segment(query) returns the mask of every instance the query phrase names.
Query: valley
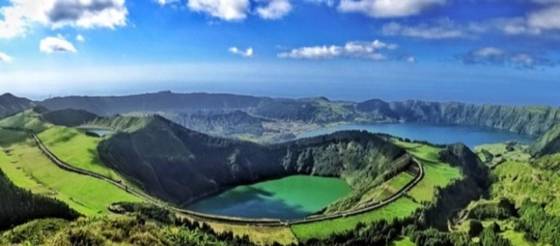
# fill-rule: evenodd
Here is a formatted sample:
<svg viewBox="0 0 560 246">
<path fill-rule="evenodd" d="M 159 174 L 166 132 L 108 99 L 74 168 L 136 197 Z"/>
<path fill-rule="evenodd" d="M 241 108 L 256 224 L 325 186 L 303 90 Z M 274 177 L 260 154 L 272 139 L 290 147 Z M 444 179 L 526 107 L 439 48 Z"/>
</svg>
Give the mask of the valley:
<svg viewBox="0 0 560 246">
<path fill-rule="evenodd" d="M 437 234 L 437 241 L 467 237 L 475 240 L 492 235 L 494 240 L 527 241 L 523 235 L 532 235 L 537 242 L 542 232 L 531 230 L 526 220 L 536 206 L 527 202 L 548 204 L 542 209 L 551 217 L 556 216 L 559 202 L 549 195 L 555 191 L 557 175 L 547 170 L 556 168 L 557 134 L 553 129 L 533 143 L 550 121 L 537 126 L 505 126 L 501 123 L 463 121 L 443 114 L 439 120 L 414 118 L 407 114 L 396 116 L 403 104 L 366 103 L 367 107 L 345 102 L 331 102 L 325 99 L 286 100 L 204 94 L 212 98 L 203 113 L 201 106 L 172 107 L 165 103 L 141 104 L 145 112 L 126 101 L 143 95 L 115 99 L 127 107 L 113 107 L 111 112 L 101 112 L 97 106 L 87 106 L 103 116 L 84 111 L 85 106 L 75 103 L 72 110 L 43 108 L 48 105 L 59 107 L 71 98 L 38 103 L 0 120 L 0 169 L 11 183 L 36 195 L 59 201 L 83 217 L 77 221 L 33 220 L 2 235 L 2 240 L 13 240 L 10 235 L 23 228 L 50 225 L 58 227 L 52 235 L 43 235 L 38 242 L 69 240 L 60 237 L 72 223 L 82 223 L 87 230 L 105 230 L 103 224 L 127 222 L 156 237 L 163 244 L 160 228 L 166 227 L 173 233 L 204 235 L 202 242 L 217 240 L 230 245 L 241 243 L 322 245 L 346 238 L 353 240 L 381 240 L 398 243 L 420 242 L 425 235 Z M 493 206 L 502 198 L 511 203 L 516 212 L 497 218 L 490 217 L 478 218 L 485 229 L 495 222 L 501 227 L 499 234 L 470 234 L 471 212 L 487 202 Z M 553 117 L 553 109 L 524 111 L 524 108 L 507 108 L 480 106 L 478 118 L 489 108 L 496 114 L 507 114 L 521 122 L 530 122 L 536 117 Z M 304 105 L 321 108 L 308 114 L 301 111 Z M 149 228 L 137 223 L 138 215 L 151 223 Z M 437 105 L 438 110 L 450 111 L 449 105 L 418 103 L 424 105 Z M 375 231 L 386 236 L 382 238 L 361 236 Z M 459 211 L 468 216 L 450 223 Z M 455 106 L 467 114 L 474 106 Z M 520 219 L 527 226 L 524 230 L 514 226 Z M 191 95 L 169 95 L 186 101 Z M 412 224 L 416 226 L 404 234 L 399 232 Z M 222 103 L 214 104 L 214 96 L 222 97 Z M 542 242 L 556 242 L 547 235 Z M 185 113 L 185 109 L 194 110 L 195 114 Z M 394 234 L 382 233 L 391 228 Z M 173 118 L 173 114 L 190 118 Z M 159 98 L 159 93 L 148 97 Z M 422 114 L 433 114 L 424 109 Z M 111 238 L 98 238 L 100 242 Z"/>
</svg>

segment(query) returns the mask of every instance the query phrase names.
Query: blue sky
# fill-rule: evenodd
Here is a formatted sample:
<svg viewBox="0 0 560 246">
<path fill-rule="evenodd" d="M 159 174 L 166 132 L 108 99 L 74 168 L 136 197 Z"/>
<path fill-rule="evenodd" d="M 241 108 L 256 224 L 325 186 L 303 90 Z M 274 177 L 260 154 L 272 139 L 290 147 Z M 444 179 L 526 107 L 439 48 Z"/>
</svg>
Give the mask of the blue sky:
<svg viewBox="0 0 560 246">
<path fill-rule="evenodd" d="M 560 104 L 554 92 L 559 90 L 560 4 L 557 0 L 209 0 L 0 0 L 0 90 L 39 99 L 51 96 L 76 94 L 89 95 L 126 94 L 160 90 L 226 92 L 286 97 L 327 96 L 335 99 L 362 100 L 375 97 L 390 100 L 415 99 L 522 104 Z"/>
</svg>

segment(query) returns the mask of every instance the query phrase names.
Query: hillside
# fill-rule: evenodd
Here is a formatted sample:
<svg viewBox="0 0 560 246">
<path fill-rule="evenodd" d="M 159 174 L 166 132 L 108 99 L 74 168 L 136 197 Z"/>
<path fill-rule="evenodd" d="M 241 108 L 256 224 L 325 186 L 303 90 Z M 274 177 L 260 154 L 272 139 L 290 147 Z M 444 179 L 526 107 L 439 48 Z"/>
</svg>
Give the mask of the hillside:
<svg viewBox="0 0 560 246">
<path fill-rule="evenodd" d="M 39 103 L 52 110 L 69 109 L 67 108 L 79 109 L 94 113 L 98 115 L 105 116 L 130 112 L 187 112 L 203 110 L 221 110 L 228 109 L 232 110 L 253 107 L 260 102 L 261 98 L 246 96 L 241 96 L 226 94 L 211 94 L 201 93 L 179 94 L 168 92 L 158 92 L 138 95 L 101 97 L 75 96 L 67 97 L 59 97 L 45 100 Z"/>
<path fill-rule="evenodd" d="M 42 116 L 44 120 L 52 124 L 70 127 L 78 126 L 85 123 L 89 122 L 97 118 L 98 116 L 92 113 L 83 110 L 69 109 L 60 110 L 45 112 Z"/>
<path fill-rule="evenodd" d="M 341 176 L 347 179 L 351 185 L 358 186 L 362 183 L 380 181 L 383 175 L 391 172 L 395 167 L 391 165 L 393 161 L 405 154 L 404 150 L 387 141 L 381 137 L 363 132 L 343 132 L 332 135 L 274 145 L 262 145 L 246 142 L 213 137 L 184 128 L 159 116 L 152 116 L 145 125 L 133 131 L 119 133 L 104 141 L 98 146 L 100 157 L 104 163 L 143 187 L 150 194 L 178 203 L 186 203 L 233 186 L 296 174 L 327 176 Z"/>
<path fill-rule="evenodd" d="M 0 194 L 2 194 L 2 199 L 0 199 L 0 231 L 11 227 L 20 224 L 36 219 L 47 218 L 54 218 L 73 219 L 79 215 L 62 202 L 38 195 L 35 195 L 28 191 L 19 188 L 13 185 L 0 169 Z M 2 164 L 6 164 L 3 155 L 0 155 L 0 161 Z"/>
<path fill-rule="evenodd" d="M 412 100 L 400 102 L 384 102 L 377 100 L 373 100 L 357 104 L 357 108 L 360 112 L 364 112 L 378 117 L 382 116 L 399 121 L 438 124 L 476 126 L 503 130 L 535 136 L 539 136 L 545 132 L 553 125 L 560 122 L 560 109 L 549 107 L 523 107 L 492 105 L 481 105 L 458 103 L 451 103 L 429 102 Z"/>
<path fill-rule="evenodd" d="M 39 103 L 52 110 L 71 108 L 85 110 L 102 116 L 120 114 L 144 112 L 151 113 L 191 114 L 201 111 L 210 111 L 224 112 L 240 110 L 258 117 L 283 121 L 292 121 L 324 124 L 346 122 L 409 122 L 439 124 L 449 124 L 484 127 L 508 131 L 535 136 L 540 136 L 552 126 L 560 122 L 560 109 L 551 107 L 508 106 L 494 105 L 482 105 L 448 102 L 430 102 L 414 100 L 395 102 L 388 102 L 378 99 L 374 99 L 362 102 L 347 102 L 331 101 L 325 98 L 289 99 L 281 99 L 224 94 L 214 94 L 196 93 L 186 94 L 167 92 L 115 97 L 62 97 L 45 100 Z M 169 117 L 182 125 L 185 118 L 180 117 Z M 207 117 L 214 117 L 210 113 Z"/>
<path fill-rule="evenodd" d="M 201 246 L 214 245 L 219 246 L 254 245 L 245 238 L 235 237 L 230 233 L 218 233 L 209 228 L 207 224 L 193 223 L 178 217 L 166 210 L 141 204 L 121 203 L 119 207 L 123 207 L 122 215 L 117 216 L 81 218 L 75 221 L 67 221 L 59 219 L 40 219 L 16 227 L 11 230 L 0 233 L 0 245 L 53 245 L 60 246 L 83 245 L 140 245 L 161 246 L 184 245 Z"/>
<path fill-rule="evenodd" d="M 263 126 L 263 123 L 271 121 L 265 119 L 253 116 L 243 111 L 236 110 L 231 112 L 225 112 L 221 113 L 215 112 L 198 112 L 190 114 L 181 114 L 174 117 L 166 117 L 172 120 L 187 128 L 201 132 L 211 133 L 212 135 L 223 136 L 228 136 L 238 134 L 246 134 L 259 135 L 263 134 L 265 130 Z"/>
<path fill-rule="evenodd" d="M 534 156 L 541 157 L 547 155 L 558 153 L 560 152 L 560 124 L 553 127 L 548 131 L 534 143 L 531 147 L 531 152 Z"/>
<path fill-rule="evenodd" d="M 25 98 L 17 97 L 11 94 L 7 93 L 6 94 L 0 95 L 0 118 L 17 113 L 29 108 L 33 105 L 32 101 Z"/>
</svg>

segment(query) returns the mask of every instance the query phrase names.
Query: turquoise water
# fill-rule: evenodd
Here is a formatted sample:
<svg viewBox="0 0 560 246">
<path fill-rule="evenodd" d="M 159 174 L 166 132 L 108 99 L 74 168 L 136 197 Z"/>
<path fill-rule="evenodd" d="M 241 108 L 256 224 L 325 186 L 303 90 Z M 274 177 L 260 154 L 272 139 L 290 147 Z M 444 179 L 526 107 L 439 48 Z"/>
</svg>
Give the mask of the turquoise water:
<svg viewBox="0 0 560 246">
<path fill-rule="evenodd" d="M 448 144 L 461 142 L 470 147 L 474 147 L 478 145 L 496 143 L 508 141 L 516 141 L 522 143 L 531 143 L 534 139 L 527 136 L 514 133 L 483 128 L 459 126 L 441 126 L 421 124 L 411 123 L 404 123 L 400 124 L 396 123 L 394 124 L 350 124 L 338 125 L 333 127 L 329 127 L 307 132 L 298 136 L 300 138 L 322 135 L 344 130 L 365 130 L 374 133 L 384 133 L 410 139 L 427 141 L 438 144 Z"/>
<path fill-rule="evenodd" d="M 338 199 L 350 193 L 352 189 L 342 179 L 296 175 L 276 180 L 268 181 L 246 186 L 239 186 L 216 196 L 205 199 L 194 204 L 187 208 L 191 210 L 205 213 L 236 217 L 255 218 L 268 218 L 289 219 L 302 218 L 312 213 L 317 212 Z"/>
</svg>

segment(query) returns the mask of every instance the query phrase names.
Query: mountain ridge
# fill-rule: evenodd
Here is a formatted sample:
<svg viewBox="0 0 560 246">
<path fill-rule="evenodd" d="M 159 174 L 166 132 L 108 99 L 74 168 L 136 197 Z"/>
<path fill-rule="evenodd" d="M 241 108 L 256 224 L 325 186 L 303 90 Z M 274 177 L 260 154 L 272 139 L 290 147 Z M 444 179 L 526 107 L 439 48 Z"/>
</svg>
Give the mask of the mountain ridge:
<svg viewBox="0 0 560 246">
<path fill-rule="evenodd" d="M 472 104 L 456 102 L 435 102 L 412 100 L 389 102 L 378 99 L 373 99 L 361 102 L 333 101 L 323 97 L 295 99 L 275 98 L 227 94 L 197 93 L 175 93 L 167 91 L 163 92 L 125 96 L 97 97 L 60 97 L 46 100 L 38 103 L 52 110 L 71 108 L 85 110 L 103 116 L 140 112 L 163 113 L 189 113 L 193 114 L 206 111 L 227 113 L 233 111 L 242 111 L 258 117 L 286 121 L 298 121 L 311 123 L 324 124 L 343 122 L 361 122 L 365 123 L 394 122 L 405 122 L 473 126 L 490 128 L 534 136 L 539 136 L 543 134 L 552 126 L 560 122 L 560 108 L 545 106 L 523 106 Z"/>
<path fill-rule="evenodd" d="M 9 93 L 5 93 L 1 95 L 0 96 L 0 118 L 1 118 L 20 112 L 33 106 L 33 102 L 30 100 L 26 98 L 14 96 L 13 94 Z"/>
</svg>

